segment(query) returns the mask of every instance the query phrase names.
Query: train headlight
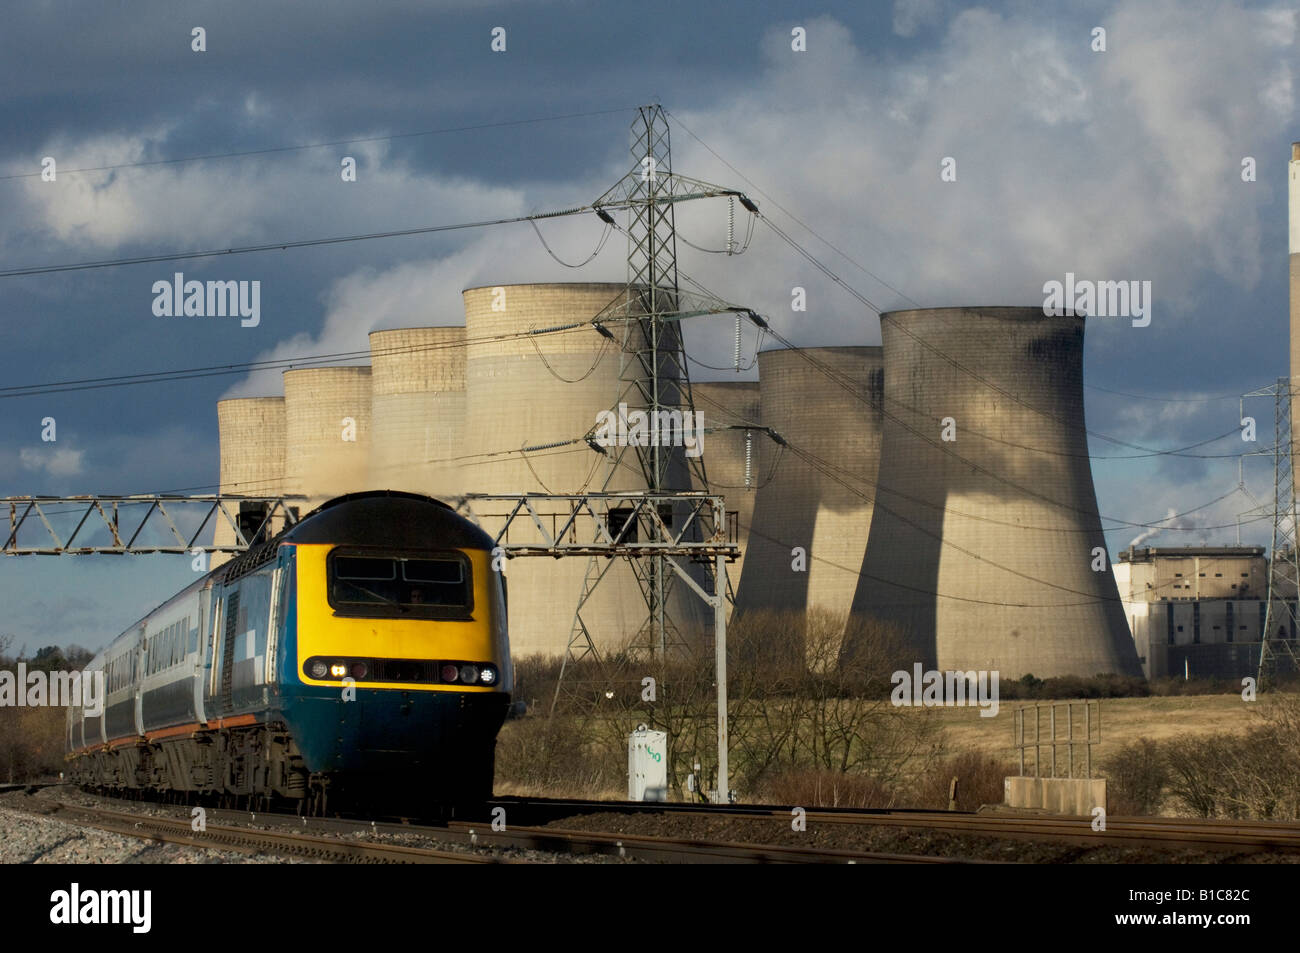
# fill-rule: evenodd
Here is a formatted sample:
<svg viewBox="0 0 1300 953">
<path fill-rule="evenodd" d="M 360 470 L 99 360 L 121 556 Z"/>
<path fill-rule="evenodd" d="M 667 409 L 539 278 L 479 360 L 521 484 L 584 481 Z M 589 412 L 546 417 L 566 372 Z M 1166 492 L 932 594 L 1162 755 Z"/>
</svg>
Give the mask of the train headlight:
<svg viewBox="0 0 1300 953">
<path fill-rule="evenodd" d="M 485 685 L 492 685 L 496 683 L 497 679 L 497 671 L 491 666 L 484 666 L 479 673 L 479 681 Z"/>
<path fill-rule="evenodd" d="M 326 663 L 322 660 L 314 660 L 310 666 L 309 673 L 313 679 L 323 679 L 329 674 L 329 669 Z"/>
<path fill-rule="evenodd" d="M 474 665 L 470 664 L 465 664 L 460 667 L 459 672 L 460 679 L 463 683 L 472 685 L 478 680 L 479 674 L 478 668 Z"/>
<path fill-rule="evenodd" d="M 347 673 L 347 666 L 342 664 L 332 664 L 330 667 L 330 675 L 337 678 L 345 677 Z"/>
<path fill-rule="evenodd" d="M 358 661 L 351 663 L 351 677 L 357 680 L 361 680 L 366 678 L 368 674 L 368 667 L 365 662 Z"/>
<path fill-rule="evenodd" d="M 455 682 L 458 680 L 460 671 L 456 665 L 448 663 L 441 666 L 441 677 L 444 682 Z"/>
</svg>

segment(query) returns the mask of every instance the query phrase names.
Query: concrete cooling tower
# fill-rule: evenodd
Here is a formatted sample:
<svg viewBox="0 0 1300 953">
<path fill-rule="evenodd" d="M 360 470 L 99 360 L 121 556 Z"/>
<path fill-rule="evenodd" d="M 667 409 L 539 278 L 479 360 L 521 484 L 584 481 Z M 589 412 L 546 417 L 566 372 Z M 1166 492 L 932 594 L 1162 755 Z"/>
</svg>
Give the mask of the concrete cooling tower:
<svg viewBox="0 0 1300 953">
<path fill-rule="evenodd" d="M 370 337 L 372 378 L 372 418 L 369 487 L 395 489 L 437 496 L 452 495 L 462 491 L 452 460 L 461 454 L 465 408 L 465 327 L 427 327 L 371 332 Z"/>
<path fill-rule="evenodd" d="M 367 367 L 315 367 L 287 371 L 283 374 L 286 444 L 284 468 L 286 493 L 305 494 L 309 499 L 303 506 L 310 509 L 337 495 L 368 489 L 371 434 L 371 369 Z"/>
<path fill-rule="evenodd" d="M 601 455 L 584 443 L 547 447 L 584 436 L 596 425 L 598 413 L 612 409 L 624 388 L 619 384 L 621 346 L 588 327 L 530 336 L 521 333 L 587 321 L 626 292 L 623 284 L 538 284 L 474 288 L 464 291 L 466 315 L 466 412 L 461 473 L 466 493 L 565 493 L 600 490 L 612 456 Z M 564 654 L 590 561 L 584 557 L 547 558 L 527 557 L 512 559 L 507 568 L 511 643 L 514 656 Z M 614 560 L 583 613 L 598 653 L 624 648 L 646 618 L 646 603 L 630 566 L 625 560 Z M 608 485 L 610 490 L 644 489 L 646 484 L 630 451 Z M 702 605 L 678 583 L 670 605 L 676 619 L 705 619 Z M 480 507 L 476 511 L 488 532 L 495 532 L 501 523 Z M 510 541 L 533 541 L 515 533 Z"/>
<path fill-rule="evenodd" d="M 1002 678 L 1141 673 L 1107 558 L 1102 571 L 1093 571 L 1095 546 L 1105 551 L 1088 456 L 1082 394 L 1083 317 L 1046 317 L 1040 307 L 926 309 L 890 312 L 880 316 L 886 371 L 881 460 L 867 551 L 853 607 L 855 614 L 892 623 L 901 632 L 910 660 L 938 670 L 998 671 Z"/>
<path fill-rule="evenodd" d="M 814 608 L 846 616 L 852 604 L 872 516 L 872 500 L 880 447 L 880 403 L 883 381 L 881 348 L 864 346 L 769 350 L 758 354 L 763 422 L 792 445 L 785 449 L 764 438 L 761 465 L 755 470 L 762 484 L 757 492 L 745 568 L 737 595 L 736 611 L 765 610 L 803 612 Z M 793 566 L 795 546 L 804 549 L 807 563 L 801 571 Z"/>
<path fill-rule="evenodd" d="M 286 433 L 285 400 L 279 397 L 225 399 L 217 403 L 217 412 L 219 433 L 220 493 L 243 495 L 277 495 L 284 492 L 284 462 Z M 236 540 L 235 531 L 224 518 L 217 517 L 214 533 L 214 545 L 233 545 Z M 243 523 L 258 522 L 245 530 L 246 536 L 254 532 L 261 521 L 245 503 Z M 230 555 L 220 554 L 213 557 L 211 563 L 213 567 L 229 560 Z M 282 525 L 278 523 L 272 527 L 277 531 Z"/>
<path fill-rule="evenodd" d="M 757 427 L 761 425 L 760 388 L 758 382 L 742 381 L 722 382 L 692 382 L 692 393 L 696 411 L 702 414 L 703 424 L 708 432 L 704 440 L 702 457 L 711 492 L 724 496 L 729 523 L 734 523 L 735 531 L 731 538 L 736 538 L 743 554 L 727 568 L 733 589 L 739 586 L 757 492 L 761 444 L 769 439 L 761 431 L 725 430 L 720 428 L 746 425 Z M 746 484 L 747 457 L 750 480 Z"/>
</svg>

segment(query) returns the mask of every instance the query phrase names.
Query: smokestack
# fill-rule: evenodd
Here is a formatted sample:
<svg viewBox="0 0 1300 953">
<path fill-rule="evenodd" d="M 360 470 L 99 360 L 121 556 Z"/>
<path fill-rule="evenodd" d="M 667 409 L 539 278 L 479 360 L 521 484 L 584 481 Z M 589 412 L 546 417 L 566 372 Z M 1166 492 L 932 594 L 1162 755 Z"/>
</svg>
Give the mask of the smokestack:
<svg viewBox="0 0 1300 953">
<path fill-rule="evenodd" d="M 1295 465 L 1300 458 L 1300 429 L 1296 426 L 1300 417 L 1300 329 L 1300 142 L 1293 142 L 1291 159 L 1288 170 L 1289 248 L 1289 305 L 1290 327 L 1291 421 L 1292 445 L 1293 489 L 1300 497 L 1300 474 Z"/>
</svg>

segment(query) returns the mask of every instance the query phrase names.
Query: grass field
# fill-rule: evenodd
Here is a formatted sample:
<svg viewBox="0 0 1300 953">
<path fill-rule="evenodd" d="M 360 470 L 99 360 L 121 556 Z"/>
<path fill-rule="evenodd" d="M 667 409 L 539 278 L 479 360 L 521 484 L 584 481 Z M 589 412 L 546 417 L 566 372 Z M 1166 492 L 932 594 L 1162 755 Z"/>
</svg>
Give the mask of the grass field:
<svg viewBox="0 0 1300 953">
<path fill-rule="evenodd" d="M 1202 734 L 1239 733 L 1250 727 L 1257 718 L 1258 706 L 1266 705 L 1268 699 L 1247 703 L 1237 694 L 1100 699 L 1101 725 L 1100 741 L 1093 749 L 1094 766 L 1124 746 L 1141 738 L 1162 741 Z M 1014 759 L 1013 740 L 1016 708 L 1033 708 L 1034 702 L 1011 701 L 1003 703 L 996 717 L 981 717 L 977 708 L 946 708 L 938 711 L 946 733 L 948 749 L 952 751 L 981 751 Z M 1082 699 L 1057 701 L 1058 706 L 1073 704 L 1076 738 L 1082 738 L 1084 720 Z M 1064 709 L 1058 708 L 1058 738 L 1066 738 Z M 1033 739 L 1033 715 L 1028 713 L 1025 717 L 1025 730 L 1029 740 Z M 1048 715 L 1045 709 L 1041 716 L 1043 737 L 1050 739 Z M 1065 748 L 1057 748 L 1064 767 Z"/>
</svg>

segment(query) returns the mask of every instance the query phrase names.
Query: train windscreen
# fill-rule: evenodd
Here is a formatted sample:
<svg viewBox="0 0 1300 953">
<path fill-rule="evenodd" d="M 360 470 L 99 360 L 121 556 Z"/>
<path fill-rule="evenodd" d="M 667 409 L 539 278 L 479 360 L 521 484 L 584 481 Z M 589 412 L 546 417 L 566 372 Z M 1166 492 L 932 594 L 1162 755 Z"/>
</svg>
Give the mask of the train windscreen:
<svg viewBox="0 0 1300 953">
<path fill-rule="evenodd" d="M 408 555 L 366 554 L 335 551 L 328 562 L 330 604 L 343 614 L 388 615 L 412 615 L 428 617 L 461 617 L 472 608 L 472 592 L 469 563 L 461 553 Z"/>
</svg>

